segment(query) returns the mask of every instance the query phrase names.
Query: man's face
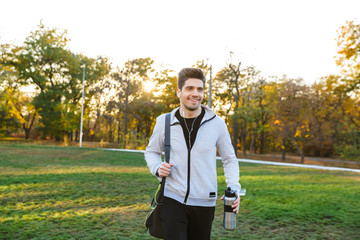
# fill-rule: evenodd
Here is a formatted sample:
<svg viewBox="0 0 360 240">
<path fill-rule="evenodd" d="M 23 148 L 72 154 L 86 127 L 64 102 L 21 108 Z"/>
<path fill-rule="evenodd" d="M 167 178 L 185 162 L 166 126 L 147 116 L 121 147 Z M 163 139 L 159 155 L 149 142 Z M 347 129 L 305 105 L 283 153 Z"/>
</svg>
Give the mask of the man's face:
<svg viewBox="0 0 360 240">
<path fill-rule="evenodd" d="M 203 82 L 199 79 L 193 78 L 189 78 L 191 79 L 186 80 L 184 85 L 181 89 L 177 89 L 177 96 L 178 96 L 180 100 L 181 106 L 188 110 L 193 111 L 197 110 L 200 106 L 204 96 L 204 86 Z"/>
</svg>

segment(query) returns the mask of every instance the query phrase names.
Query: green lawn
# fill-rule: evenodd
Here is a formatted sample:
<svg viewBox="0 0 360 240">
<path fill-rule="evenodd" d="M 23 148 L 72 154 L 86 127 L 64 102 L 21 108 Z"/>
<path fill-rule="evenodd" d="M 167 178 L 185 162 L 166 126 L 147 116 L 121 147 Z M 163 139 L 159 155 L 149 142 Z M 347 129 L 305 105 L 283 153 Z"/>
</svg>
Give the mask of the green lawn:
<svg viewBox="0 0 360 240">
<path fill-rule="evenodd" d="M 0 239 L 152 239 L 145 231 L 143 226 L 145 217 L 149 210 L 149 204 L 158 181 L 150 175 L 142 154 L 106 151 L 102 150 L 11 144 L 0 143 Z M 360 239 L 360 173 L 330 171 L 240 163 L 242 186 L 247 189 L 247 195 L 242 200 L 240 212 L 237 217 L 237 227 L 235 231 L 227 231 L 222 228 L 222 201 L 218 200 L 215 220 L 213 226 L 212 239 Z M 219 195 L 225 190 L 223 173 L 220 161 L 218 167 Z"/>
</svg>

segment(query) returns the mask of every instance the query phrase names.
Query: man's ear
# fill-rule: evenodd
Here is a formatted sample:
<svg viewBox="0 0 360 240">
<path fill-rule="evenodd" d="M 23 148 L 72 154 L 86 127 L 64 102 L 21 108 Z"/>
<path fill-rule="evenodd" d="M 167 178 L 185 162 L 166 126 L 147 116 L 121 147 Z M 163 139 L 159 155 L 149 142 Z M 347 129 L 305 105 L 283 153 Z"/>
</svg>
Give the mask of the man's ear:
<svg viewBox="0 0 360 240">
<path fill-rule="evenodd" d="M 177 97 L 181 98 L 180 97 L 180 93 L 181 91 L 178 87 L 177 92 Z"/>
</svg>

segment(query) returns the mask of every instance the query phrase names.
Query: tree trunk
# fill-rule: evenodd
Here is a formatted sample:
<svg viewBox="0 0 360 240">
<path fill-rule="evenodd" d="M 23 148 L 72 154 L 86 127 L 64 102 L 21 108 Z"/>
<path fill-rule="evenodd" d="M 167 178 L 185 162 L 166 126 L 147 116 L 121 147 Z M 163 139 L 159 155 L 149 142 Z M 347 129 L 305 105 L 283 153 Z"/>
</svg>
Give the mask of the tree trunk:
<svg viewBox="0 0 360 240">
<path fill-rule="evenodd" d="M 110 119 L 109 124 L 109 142 L 112 143 L 113 141 L 113 134 L 112 123 L 112 119 Z"/>
<path fill-rule="evenodd" d="M 135 137 L 137 141 L 140 137 L 139 135 L 140 129 L 140 128 L 139 124 L 137 124 Z"/>
<path fill-rule="evenodd" d="M 241 127 L 241 135 L 243 152 L 244 156 L 247 157 L 246 150 L 246 134 L 247 136 L 246 130 L 247 126 L 246 122 L 244 122 Z"/>
<path fill-rule="evenodd" d="M 294 138 L 292 138 L 292 141 L 295 147 L 296 147 L 300 154 L 301 158 L 301 164 L 304 164 L 304 154 L 302 149 L 300 149 L 300 148 L 296 142 Z"/>
<path fill-rule="evenodd" d="M 266 121 L 265 120 L 264 107 L 262 103 L 262 94 L 260 100 L 261 116 L 261 124 L 260 141 L 260 154 L 263 154 L 264 152 L 264 137 L 265 139 L 264 132 L 264 126 Z M 263 93 L 263 89 L 261 88 L 262 93 Z"/>
<path fill-rule="evenodd" d="M 87 126 L 86 133 L 84 137 L 86 136 L 86 140 L 89 141 L 90 137 L 90 119 L 88 119 L 87 124 Z"/>
<path fill-rule="evenodd" d="M 128 81 L 126 89 L 125 107 L 124 120 L 124 130 L 123 128 L 124 134 L 124 149 L 126 149 L 127 141 L 128 140 L 127 137 L 128 131 L 127 127 L 129 122 L 129 102 L 130 88 L 130 84 Z"/>
<path fill-rule="evenodd" d="M 117 136 L 117 143 L 119 144 L 120 143 L 120 139 L 121 125 L 120 116 L 118 120 Z"/>
<path fill-rule="evenodd" d="M 265 137 L 264 131 L 262 130 L 261 129 L 260 138 L 260 154 L 263 154 L 264 152 Z"/>
<path fill-rule="evenodd" d="M 29 139 L 30 137 L 30 132 L 34 122 L 36 118 L 36 112 L 35 112 L 30 123 L 29 127 L 26 127 L 26 123 L 23 124 L 23 128 L 25 132 L 25 140 Z"/>
<path fill-rule="evenodd" d="M 251 159 L 252 151 L 254 144 L 257 133 L 257 131 L 256 129 L 253 135 L 249 151 L 248 158 Z"/>
<path fill-rule="evenodd" d="M 27 140 L 28 139 L 30 134 L 30 131 L 27 127 L 26 129 L 26 125 L 27 124 L 23 123 L 23 129 L 25 133 L 25 140 Z"/>
<path fill-rule="evenodd" d="M 69 138 L 68 133 L 65 133 L 63 137 L 64 143 L 65 146 L 69 146 Z"/>
<path fill-rule="evenodd" d="M 26 128 L 24 128 L 25 132 L 25 140 L 26 140 L 30 138 L 30 129 Z"/>
<path fill-rule="evenodd" d="M 301 155 L 301 164 L 304 164 L 304 155 L 302 150 Z"/>
<path fill-rule="evenodd" d="M 249 154 L 251 155 L 254 147 L 255 152 L 256 154 L 256 138 L 259 126 L 259 122 L 256 122 L 256 128 L 255 128 L 253 136 L 251 142 L 249 150 Z"/>
<path fill-rule="evenodd" d="M 94 125 L 93 130 L 94 128 L 93 134 L 90 135 L 90 140 L 91 142 L 94 141 L 95 132 L 96 132 L 97 123 L 97 119 L 96 118 Z"/>
</svg>

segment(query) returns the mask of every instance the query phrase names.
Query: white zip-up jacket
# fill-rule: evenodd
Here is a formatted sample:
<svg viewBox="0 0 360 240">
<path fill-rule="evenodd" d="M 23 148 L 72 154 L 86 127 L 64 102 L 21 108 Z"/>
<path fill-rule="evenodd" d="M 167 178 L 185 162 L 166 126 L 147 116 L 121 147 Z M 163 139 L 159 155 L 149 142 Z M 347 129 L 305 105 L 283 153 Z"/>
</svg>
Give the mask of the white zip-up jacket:
<svg viewBox="0 0 360 240">
<path fill-rule="evenodd" d="M 166 179 L 165 185 L 164 196 L 174 199 L 187 205 L 198 206 L 215 206 L 217 195 L 216 149 L 217 148 L 222 160 L 227 186 L 236 191 L 240 191 L 241 187 L 239 183 L 239 165 L 233 148 L 228 130 L 224 120 L 215 114 L 211 109 L 204 105 L 200 105 L 205 109 L 205 114 L 198 130 L 195 142 L 191 150 L 188 150 L 181 125 L 175 115 L 178 108 L 174 109 L 171 113 L 170 136 L 170 143 L 171 147 L 170 154 L 170 162 L 174 164 L 169 175 Z M 161 114 L 156 120 L 157 121 L 145 152 L 145 159 L 149 168 L 151 173 L 156 177 L 156 172 L 162 163 L 161 156 L 163 151 L 165 134 L 165 114 Z"/>
</svg>

